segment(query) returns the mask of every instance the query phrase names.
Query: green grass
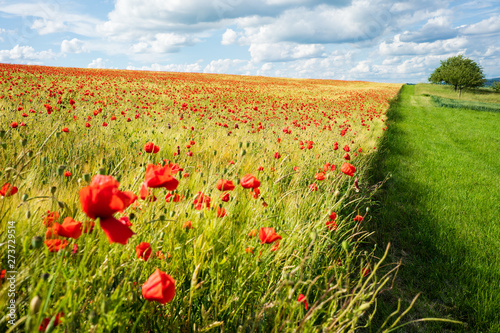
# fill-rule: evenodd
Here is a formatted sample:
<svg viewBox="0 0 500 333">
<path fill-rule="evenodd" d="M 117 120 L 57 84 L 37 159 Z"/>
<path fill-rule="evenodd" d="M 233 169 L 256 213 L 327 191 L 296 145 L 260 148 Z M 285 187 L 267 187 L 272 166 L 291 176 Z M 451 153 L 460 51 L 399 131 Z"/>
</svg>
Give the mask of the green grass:
<svg viewBox="0 0 500 333">
<path fill-rule="evenodd" d="M 407 304 L 416 294 L 421 293 L 410 315 L 412 319 L 435 317 L 455 319 L 464 322 L 465 326 L 436 322 L 417 323 L 406 327 L 408 331 L 421 332 L 500 332 L 500 256 L 499 252 L 500 244 L 500 193 L 499 189 L 500 175 L 500 114 L 462 109 L 434 107 L 429 97 L 416 95 L 425 91 L 436 96 L 443 87 L 426 85 L 414 87 L 404 86 L 399 99 L 388 113 L 388 131 L 373 169 L 374 178 L 379 181 L 390 175 L 379 200 L 379 209 L 372 225 L 379 243 L 392 242 L 392 259 L 403 262 L 393 290 L 379 299 L 382 314 L 386 314 L 393 310 L 398 297 L 405 299 Z"/>
<path fill-rule="evenodd" d="M 490 88 L 485 88 L 469 89 L 467 88 L 462 90 L 462 94 L 460 100 L 465 101 L 485 102 L 490 103 L 500 103 L 500 93 L 495 91 Z M 432 95 L 447 98 L 454 99 L 458 99 L 458 91 L 454 91 L 454 87 L 447 85 L 425 84 L 417 84 L 415 87 L 415 95 Z"/>
</svg>

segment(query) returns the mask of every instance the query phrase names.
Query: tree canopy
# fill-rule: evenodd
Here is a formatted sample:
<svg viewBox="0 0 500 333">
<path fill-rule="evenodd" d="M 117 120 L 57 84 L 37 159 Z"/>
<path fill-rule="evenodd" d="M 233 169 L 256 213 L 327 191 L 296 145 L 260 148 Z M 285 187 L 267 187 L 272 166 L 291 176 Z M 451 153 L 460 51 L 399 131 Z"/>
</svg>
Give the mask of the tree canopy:
<svg viewBox="0 0 500 333">
<path fill-rule="evenodd" d="M 441 65 L 429 76 L 429 81 L 433 83 L 446 83 L 454 86 L 455 90 L 458 90 L 460 99 L 462 88 L 473 88 L 483 86 L 485 81 L 485 77 L 480 66 L 474 61 L 461 55 L 457 56 L 451 57 L 441 62 Z"/>
</svg>

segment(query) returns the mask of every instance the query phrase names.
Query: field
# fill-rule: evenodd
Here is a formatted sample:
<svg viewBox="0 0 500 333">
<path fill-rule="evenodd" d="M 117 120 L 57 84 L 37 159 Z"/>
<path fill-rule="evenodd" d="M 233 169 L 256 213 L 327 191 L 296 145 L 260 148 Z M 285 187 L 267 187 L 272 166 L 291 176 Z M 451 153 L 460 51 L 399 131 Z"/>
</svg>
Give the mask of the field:
<svg viewBox="0 0 500 333">
<path fill-rule="evenodd" d="M 416 293 L 421 294 L 408 316 L 413 319 L 433 317 L 454 319 L 464 323 L 459 325 L 434 321 L 406 327 L 408 332 L 500 332 L 500 284 L 500 257 L 498 252 L 500 236 L 499 216 L 500 212 L 498 184 L 500 180 L 500 113 L 493 111 L 480 111 L 463 108 L 438 107 L 428 95 L 438 95 L 445 87 L 425 85 L 403 87 L 400 97 L 388 114 L 389 130 L 380 147 L 380 153 L 373 167 L 374 180 L 384 180 L 387 175 L 391 176 L 377 196 L 379 203 L 370 225 L 375 232 L 374 237 L 382 244 L 390 241 L 392 245 L 390 260 L 402 261 L 402 266 L 398 273 L 392 295 L 385 294 L 380 301 L 386 308 L 379 312 L 382 318 L 396 308 L 386 305 L 397 304 L 400 298 L 403 306 L 410 304 Z M 491 93 L 489 100 L 500 99 L 500 94 Z M 475 97 L 482 96 L 480 91 Z M 464 93 L 461 103 L 466 98 Z"/>
<path fill-rule="evenodd" d="M 369 241 L 370 199 L 378 186 L 370 186 L 366 172 L 386 128 L 386 111 L 400 89 L 401 85 L 321 80 L 299 80 L 221 75 L 71 69 L 0 64 L 0 231 L 1 305 L 0 330 L 155 332 L 258 331 L 264 332 L 321 329 L 340 331 L 370 327 L 380 291 L 388 287 L 395 271 L 379 272 L 387 251 L 378 257 L 376 248 Z M 388 329 L 399 326 L 402 310 L 376 329 Z"/>
</svg>

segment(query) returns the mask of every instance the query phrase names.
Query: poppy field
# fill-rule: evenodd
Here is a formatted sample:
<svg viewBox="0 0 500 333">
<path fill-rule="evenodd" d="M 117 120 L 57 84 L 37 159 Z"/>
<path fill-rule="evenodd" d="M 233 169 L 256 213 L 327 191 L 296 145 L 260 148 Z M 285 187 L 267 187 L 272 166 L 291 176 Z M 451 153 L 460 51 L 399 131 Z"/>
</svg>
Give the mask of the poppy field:
<svg viewBox="0 0 500 333">
<path fill-rule="evenodd" d="M 402 85 L 325 80 L 307 80 L 223 75 L 61 68 L 0 64 L 0 305 L 0 331 L 46 331 L 187 332 L 328 330 L 345 331 L 370 326 L 380 291 L 389 287 L 393 272 L 379 274 L 384 257 L 377 257 L 364 225 L 370 222 L 370 198 L 376 189 L 365 173 L 384 133 L 388 104 L 398 93 Z M 377 329 L 388 329 L 398 324 L 398 313 Z"/>
</svg>

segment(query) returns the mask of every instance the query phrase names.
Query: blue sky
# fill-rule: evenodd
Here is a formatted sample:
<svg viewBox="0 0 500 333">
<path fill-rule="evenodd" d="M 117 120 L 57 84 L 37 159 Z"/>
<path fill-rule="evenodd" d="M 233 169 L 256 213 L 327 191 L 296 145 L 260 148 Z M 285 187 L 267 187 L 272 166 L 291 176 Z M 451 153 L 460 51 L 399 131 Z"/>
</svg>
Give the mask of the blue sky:
<svg viewBox="0 0 500 333">
<path fill-rule="evenodd" d="M 336 1 L 304 0 L 185 0 L 43 1 L 0 1 L 0 62 L 57 66 L 200 72 L 325 79 L 364 80 L 382 82 L 425 82 L 432 71 L 447 57 L 462 54 L 480 63 L 487 78 L 500 77 L 500 1 L 456 1 L 426 0 L 394 1 L 340 0 Z"/>
</svg>

